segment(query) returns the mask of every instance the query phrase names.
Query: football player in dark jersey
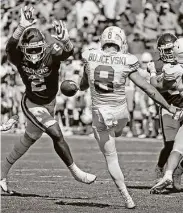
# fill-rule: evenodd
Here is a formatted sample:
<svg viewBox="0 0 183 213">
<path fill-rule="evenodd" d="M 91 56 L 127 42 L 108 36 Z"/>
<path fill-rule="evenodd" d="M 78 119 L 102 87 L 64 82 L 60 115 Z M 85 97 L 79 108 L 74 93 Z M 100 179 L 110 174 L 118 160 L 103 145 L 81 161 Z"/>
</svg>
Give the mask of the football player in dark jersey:
<svg viewBox="0 0 183 213">
<path fill-rule="evenodd" d="M 166 34 L 161 35 L 157 43 L 157 47 L 159 51 L 160 55 L 160 60 L 158 63 L 161 64 L 158 69 L 156 62 L 152 62 L 148 64 L 149 70 L 151 74 L 151 84 L 157 88 L 158 88 L 163 97 L 167 100 L 168 103 L 180 108 L 183 108 L 183 98 L 180 94 L 178 90 L 173 90 L 171 85 L 176 77 L 177 65 L 176 60 L 175 62 L 173 52 L 174 42 L 178 39 L 174 35 L 169 33 L 164 33 Z M 162 129 L 164 141 L 164 146 L 160 153 L 157 165 L 155 170 L 157 177 L 157 181 L 163 177 L 164 171 L 164 167 L 169 157 L 174 145 L 174 141 L 177 134 L 180 128 L 181 124 L 180 120 L 174 120 L 171 114 L 165 109 L 161 109 L 160 118 Z M 180 188 L 181 172 L 175 170 L 173 177 L 173 182 L 175 189 L 179 190 Z M 172 80 L 166 80 L 165 76 L 168 70 L 175 70 L 170 74 L 169 78 L 171 77 Z M 157 76 L 157 68 L 160 73 Z"/>
<path fill-rule="evenodd" d="M 66 165 L 75 179 L 78 181 L 89 184 L 95 181 L 96 176 L 88 173 L 86 173 L 79 169 L 74 162 L 68 145 L 63 137 L 62 132 L 57 122 L 54 118 L 55 99 L 58 89 L 59 72 L 60 62 L 66 59 L 73 54 L 73 45 L 70 40 L 68 32 L 65 25 L 60 21 L 54 21 L 53 26 L 57 34 L 52 36 L 58 41 L 50 45 L 47 44 L 43 35 L 37 28 L 33 27 L 33 25 L 36 21 L 33 16 L 34 8 L 32 7 L 25 7 L 21 12 L 20 23 L 7 43 L 6 50 L 9 60 L 16 66 L 19 73 L 26 88 L 26 89 L 21 102 L 22 109 L 27 119 L 27 123 L 24 136 L 20 140 L 20 142 L 15 145 L 11 153 L 6 158 L 2 165 L 0 185 L 4 191 L 8 192 L 7 181 L 7 176 L 9 171 L 12 166 L 29 148 L 32 145 L 39 139 L 44 132 L 48 134 L 53 141 L 54 148 L 56 152 Z"/>
</svg>

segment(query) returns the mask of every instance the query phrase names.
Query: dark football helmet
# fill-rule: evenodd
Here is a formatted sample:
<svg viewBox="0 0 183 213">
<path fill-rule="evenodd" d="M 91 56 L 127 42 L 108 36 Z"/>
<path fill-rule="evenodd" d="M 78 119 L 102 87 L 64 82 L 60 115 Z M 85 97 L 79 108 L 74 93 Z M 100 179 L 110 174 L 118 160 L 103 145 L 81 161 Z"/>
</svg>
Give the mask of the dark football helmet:
<svg viewBox="0 0 183 213">
<path fill-rule="evenodd" d="M 162 34 L 159 38 L 157 42 L 157 47 L 160 53 L 160 57 L 163 62 L 165 62 L 169 63 L 174 62 L 173 48 L 174 44 L 174 43 L 177 39 L 178 38 L 174 35 L 170 33 L 166 33 Z"/>
<path fill-rule="evenodd" d="M 25 29 L 21 37 L 19 42 L 19 46 L 21 50 L 24 54 L 25 58 L 29 61 L 30 61 L 35 64 L 36 63 L 42 59 L 44 55 L 46 47 L 46 43 L 44 35 L 36 28 L 32 27 Z"/>
</svg>

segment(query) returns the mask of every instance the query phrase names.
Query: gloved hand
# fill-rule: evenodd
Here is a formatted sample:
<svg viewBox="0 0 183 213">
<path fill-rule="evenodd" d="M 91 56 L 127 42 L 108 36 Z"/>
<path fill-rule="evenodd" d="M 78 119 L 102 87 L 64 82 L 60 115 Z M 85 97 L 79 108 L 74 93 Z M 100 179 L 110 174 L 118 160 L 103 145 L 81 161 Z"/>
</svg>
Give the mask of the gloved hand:
<svg viewBox="0 0 183 213">
<path fill-rule="evenodd" d="M 33 18 L 34 8 L 32 7 L 28 8 L 26 5 L 23 10 L 21 7 L 21 13 L 20 22 L 20 26 L 26 28 L 32 26 L 35 22 L 36 24 L 37 19 Z"/>
<path fill-rule="evenodd" d="M 62 41 L 64 43 L 68 42 L 69 38 L 69 34 L 65 24 L 63 21 L 59 20 L 60 21 L 54 20 L 52 24 L 55 29 L 56 35 L 51 35 L 51 36 L 59 41 Z"/>
</svg>

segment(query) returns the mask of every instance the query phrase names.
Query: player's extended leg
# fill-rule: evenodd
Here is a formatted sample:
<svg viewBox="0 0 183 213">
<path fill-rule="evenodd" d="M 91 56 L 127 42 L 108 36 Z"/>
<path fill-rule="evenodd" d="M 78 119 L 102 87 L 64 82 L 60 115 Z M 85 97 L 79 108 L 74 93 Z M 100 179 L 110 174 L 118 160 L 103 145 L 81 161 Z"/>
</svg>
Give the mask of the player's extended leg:
<svg viewBox="0 0 183 213">
<path fill-rule="evenodd" d="M 54 148 L 59 157 L 61 158 L 69 169 L 74 178 L 78 181 L 84 183 L 90 184 L 96 180 L 96 176 L 82 171 L 82 170 L 78 168 L 74 162 L 68 145 L 65 140 L 63 136 L 60 128 L 57 122 L 56 123 L 48 128 L 47 129 L 46 133 L 52 138 L 54 146 Z"/>
<path fill-rule="evenodd" d="M 160 152 L 160 153 L 157 165 L 155 171 L 157 180 L 158 180 L 163 177 L 163 173 L 164 167 L 172 150 L 174 144 L 174 140 L 180 126 L 180 123 L 172 118 L 172 116 L 170 113 L 163 109 L 162 112 L 161 119 L 160 117 L 162 131 L 164 140 L 164 146 Z"/>
<path fill-rule="evenodd" d="M 116 153 L 115 140 L 115 133 L 113 128 L 110 132 L 110 130 L 107 130 L 105 125 L 99 121 L 98 116 L 98 112 L 93 111 L 93 129 L 95 137 L 99 145 L 100 149 L 103 154 L 105 158 L 108 170 L 121 195 L 122 195 L 125 201 L 125 204 L 127 208 L 132 208 L 136 207 L 131 197 L 128 192 L 126 185 L 125 186 L 124 176 L 119 165 L 117 151 Z M 119 130 L 115 132 L 117 133 L 118 132 L 119 134 Z M 125 126 L 127 122 L 127 118 L 125 124 Z"/>
<path fill-rule="evenodd" d="M 7 176 L 9 172 L 9 171 L 15 162 L 28 151 L 29 148 L 41 137 L 42 133 L 42 131 L 31 123 L 28 119 L 27 121 L 27 124 L 25 133 L 24 133 L 23 137 L 21 137 L 19 142 L 15 144 L 13 149 L 10 154 L 6 157 L 2 164 L 1 169 L 1 178 L 0 185 L 4 192 L 11 192 L 8 190 L 7 181 Z"/>
<path fill-rule="evenodd" d="M 49 104 L 42 106 L 33 103 L 24 96 L 22 100 L 22 108 L 24 112 L 24 113 L 31 122 L 41 130 L 49 135 L 53 141 L 55 151 L 64 162 L 69 169 L 76 180 L 84 183 L 89 184 L 95 181 L 96 177 L 97 176 L 87 173 L 86 173 L 81 170 L 77 167 L 73 161 L 73 159 L 68 145 L 63 137 L 61 130 L 58 123 L 53 117 L 55 104 L 55 100 L 54 100 Z"/>
<path fill-rule="evenodd" d="M 183 146 L 182 142 L 183 132 L 183 124 L 179 129 L 179 130 L 175 138 L 175 142 L 173 148 L 173 149 L 168 159 L 167 166 L 164 177 L 151 189 L 151 193 L 160 193 L 164 188 L 173 183 L 173 173 L 178 165 L 181 158 L 182 158 L 183 152 Z"/>
</svg>

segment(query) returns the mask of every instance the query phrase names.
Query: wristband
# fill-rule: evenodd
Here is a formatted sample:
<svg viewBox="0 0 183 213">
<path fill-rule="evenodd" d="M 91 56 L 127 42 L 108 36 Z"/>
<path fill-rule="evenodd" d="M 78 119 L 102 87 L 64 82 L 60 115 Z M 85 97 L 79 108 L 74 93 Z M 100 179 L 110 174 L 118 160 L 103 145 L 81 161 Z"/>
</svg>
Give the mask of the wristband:
<svg viewBox="0 0 183 213">
<path fill-rule="evenodd" d="M 13 38 L 17 40 L 19 40 L 22 34 L 25 29 L 25 27 L 23 27 L 20 25 L 18 25 L 18 26 L 14 32 L 13 34 Z"/>
<path fill-rule="evenodd" d="M 65 41 L 64 41 L 63 45 L 64 43 L 64 51 L 69 52 L 73 49 L 73 43 L 69 40 Z"/>
</svg>

